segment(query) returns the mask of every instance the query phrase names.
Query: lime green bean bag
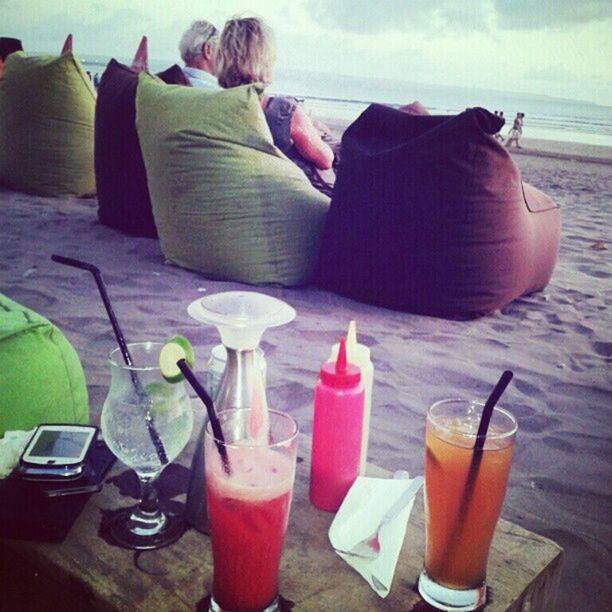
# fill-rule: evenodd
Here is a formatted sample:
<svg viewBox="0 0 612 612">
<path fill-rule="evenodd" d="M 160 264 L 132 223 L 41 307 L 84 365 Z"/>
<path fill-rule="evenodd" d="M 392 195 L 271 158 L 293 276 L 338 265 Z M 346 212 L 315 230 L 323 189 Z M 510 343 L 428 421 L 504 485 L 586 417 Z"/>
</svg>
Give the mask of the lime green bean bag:
<svg viewBox="0 0 612 612">
<path fill-rule="evenodd" d="M 0 86 L 0 183 L 13 189 L 45 196 L 90 195 L 95 194 L 94 153 L 94 128 L 95 92 L 79 61 L 70 52 L 59 56 L 43 56 L 29 57 L 22 51 L 8 56 Z"/>
<path fill-rule="evenodd" d="M 41 423 L 87 423 L 89 419 L 88 398 L 84 375 L 78 355 L 59 329 L 40 315 L 14 302 L 0 294 L 0 438 L 8 430 L 28 430 Z"/>
<path fill-rule="evenodd" d="M 154 216 L 162 251 L 167 259 L 181 266 L 197 271 L 210 278 L 258 284 L 273 283 L 289 286 L 307 283 L 313 272 L 329 201 L 312 186 L 304 173 L 275 147 L 260 104 L 261 87 L 250 85 L 214 92 L 165 84 L 150 75 L 141 72 L 136 97 L 136 124 L 144 160 Z"/>
</svg>

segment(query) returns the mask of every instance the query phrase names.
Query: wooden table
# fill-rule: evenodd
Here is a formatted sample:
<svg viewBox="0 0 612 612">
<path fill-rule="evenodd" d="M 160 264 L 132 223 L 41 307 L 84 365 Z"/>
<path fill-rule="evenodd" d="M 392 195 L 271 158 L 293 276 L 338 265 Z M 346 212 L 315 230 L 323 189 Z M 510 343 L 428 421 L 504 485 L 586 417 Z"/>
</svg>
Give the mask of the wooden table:
<svg viewBox="0 0 612 612">
<path fill-rule="evenodd" d="M 97 535 L 102 511 L 129 505 L 113 484 L 106 484 L 101 492 L 93 495 L 62 544 L 0 540 L 0 609 L 5 610 L 118 610 L 195 610 L 208 593 L 212 577 L 212 558 L 208 538 L 193 530 L 186 532 L 179 542 L 167 548 L 142 554 L 139 562 L 150 574 L 134 565 L 134 552 L 109 545 Z M 386 599 L 379 598 L 362 578 L 333 552 L 326 535 L 334 515 L 314 509 L 308 502 L 309 464 L 309 440 L 301 438 L 294 497 L 281 568 L 280 593 L 295 604 L 294 611 L 431 610 L 420 598 L 415 587 L 422 564 L 424 545 L 424 522 L 422 492 L 418 496 L 409 521 L 391 592 Z M 486 610 L 537 611 L 554 610 L 563 554 L 562 549 L 553 542 L 501 519 L 498 525 L 489 560 L 488 577 L 491 594 Z M 389 476 L 386 471 L 370 465 L 369 476 Z M 126 470 L 118 462 L 112 470 L 115 474 Z M 188 462 L 190 456 L 188 452 L 183 455 Z"/>
</svg>

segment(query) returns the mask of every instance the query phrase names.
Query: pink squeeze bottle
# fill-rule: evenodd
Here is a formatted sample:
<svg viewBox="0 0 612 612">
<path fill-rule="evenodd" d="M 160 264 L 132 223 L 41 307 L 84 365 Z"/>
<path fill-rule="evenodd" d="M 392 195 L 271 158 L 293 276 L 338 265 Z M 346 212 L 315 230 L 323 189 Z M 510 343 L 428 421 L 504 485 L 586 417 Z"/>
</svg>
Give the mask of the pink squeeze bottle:
<svg viewBox="0 0 612 612">
<path fill-rule="evenodd" d="M 328 362 L 321 365 L 320 376 L 315 388 L 313 432 L 311 460 L 310 499 L 311 503 L 322 510 L 337 511 L 359 473 L 360 465 L 364 401 L 364 389 L 361 383 L 361 374 L 358 367 L 347 362 L 345 338 L 341 338 L 336 363 Z"/>
</svg>

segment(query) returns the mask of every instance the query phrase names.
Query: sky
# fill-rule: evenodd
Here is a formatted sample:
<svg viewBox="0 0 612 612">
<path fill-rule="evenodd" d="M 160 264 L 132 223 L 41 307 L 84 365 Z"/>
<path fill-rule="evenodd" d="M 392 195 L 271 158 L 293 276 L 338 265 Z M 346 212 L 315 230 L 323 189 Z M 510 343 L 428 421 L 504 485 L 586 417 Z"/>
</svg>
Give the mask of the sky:
<svg viewBox="0 0 612 612">
<path fill-rule="evenodd" d="M 612 105 L 612 0 L 219 0 L 0 0 L 0 35 L 22 38 L 25 49 L 58 53 L 68 32 L 73 33 L 75 54 L 132 57 L 142 35 L 148 35 L 150 58 L 178 61 L 177 41 L 193 19 L 208 19 L 220 27 L 232 15 L 258 15 L 267 21 L 276 34 L 278 68 L 301 68 L 328 73 L 391 78 L 413 82 L 534 93 Z"/>
</svg>

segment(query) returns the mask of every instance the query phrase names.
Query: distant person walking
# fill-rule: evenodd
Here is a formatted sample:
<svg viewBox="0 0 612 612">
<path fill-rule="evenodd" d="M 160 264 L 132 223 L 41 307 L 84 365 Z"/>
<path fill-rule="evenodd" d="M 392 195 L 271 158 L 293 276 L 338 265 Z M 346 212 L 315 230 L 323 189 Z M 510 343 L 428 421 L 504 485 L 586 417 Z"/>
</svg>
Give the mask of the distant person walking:
<svg viewBox="0 0 612 612">
<path fill-rule="evenodd" d="M 513 125 L 511 129 L 508 134 L 508 139 L 506 142 L 506 147 L 509 149 L 513 142 L 517 148 L 521 149 L 523 147 L 519 144 L 519 140 L 522 135 L 522 130 L 524 114 L 519 112 L 516 116 L 514 120 Z"/>
<path fill-rule="evenodd" d="M 495 138 L 502 143 L 504 142 L 504 137 L 502 136 L 500 131 L 499 130 L 494 134 L 494 138 Z M 505 121 L 503 111 L 499 111 L 495 110 L 494 114 Z"/>
</svg>

